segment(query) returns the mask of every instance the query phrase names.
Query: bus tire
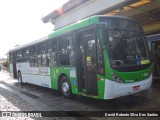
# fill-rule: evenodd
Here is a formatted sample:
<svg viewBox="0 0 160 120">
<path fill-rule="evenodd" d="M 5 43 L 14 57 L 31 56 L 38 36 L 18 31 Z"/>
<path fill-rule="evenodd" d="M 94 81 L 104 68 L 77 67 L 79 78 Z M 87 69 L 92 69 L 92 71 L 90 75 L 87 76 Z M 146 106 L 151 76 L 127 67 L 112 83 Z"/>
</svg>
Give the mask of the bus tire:
<svg viewBox="0 0 160 120">
<path fill-rule="evenodd" d="M 72 97 L 71 86 L 69 80 L 66 76 L 63 76 L 61 80 L 60 89 L 62 96 L 66 98 L 71 98 Z"/>
<path fill-rule="evenodd" d="M 23 84 L 22 75 L 20 71 L 18 73 L 18 80 L 20 84 Z"/>
</svg>

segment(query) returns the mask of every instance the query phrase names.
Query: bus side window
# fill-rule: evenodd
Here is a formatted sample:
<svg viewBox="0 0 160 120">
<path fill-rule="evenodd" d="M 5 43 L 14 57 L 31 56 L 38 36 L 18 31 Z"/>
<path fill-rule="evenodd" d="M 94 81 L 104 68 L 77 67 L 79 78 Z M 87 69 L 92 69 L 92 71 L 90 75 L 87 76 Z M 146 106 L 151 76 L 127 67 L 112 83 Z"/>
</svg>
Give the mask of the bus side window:
<svg viewBox="0 0 160 120">
<path fill-rule="evenodd" d="M 30 53 L 29 52 L 29 48 L 28 47 L 23 49 L 22 50 L 22 56 L 24 57 L 28 57 Z"/>
<path fill-rule="evenodd" d="M 71 35 L 67 35 L 65 36 L 64 36 L 60 38 L 59 47 L 59 54 L 60 52 L 59 57 L 60 65 L 74 65 L 74 52 L 73 41 L 73 37 Z"/>
<path fill-rule="evenodd" d="M 16 54 L 16 61 L 19 62 L 23 62 L 21 61 L 22 57 L 22 50 L 18 50 Z"/>
<path fill-rule="evenodd" d="M 38 65 L 37 62 L 38 62 L 37 59 L 37 50 L 36 45 L 34 45 L 30 47 L 30 66 L 36 67 Z"/>
<path fill-rule="evenodd" d="M 16 55 L 17 58 L 21 58 L 22 56 L 22 52 L 23 51 L 19 50 Z"/>
<path fill-rule="evenodd" d="M 41 42 L 43 43 L 39 43 L 38 46 L 38 66 L 46 66 L 47 62 L 46 55 L 46 49 L 47 45 L 46 47 L 46 42 Z"/>
<path fill-rule="evenodd" d="M 48 43 L 47 41 L 48 47 L 47 53 L 48 51 L 47 56 L 47 65 L 52 66 L 56 66 L 57 64 L 57 39 L 51 39 L 53 40 L 49 40 Z"/>
<path fill-rule="evenodd" d="M 27 48 L 23 48 L 22 51 L 22 57 L 23 57 L 21 61 L 22 62 L 28 62 L 29 60 L 30 50 L 29 52 L 29 47 L 25 47 Z"/>
</svg>

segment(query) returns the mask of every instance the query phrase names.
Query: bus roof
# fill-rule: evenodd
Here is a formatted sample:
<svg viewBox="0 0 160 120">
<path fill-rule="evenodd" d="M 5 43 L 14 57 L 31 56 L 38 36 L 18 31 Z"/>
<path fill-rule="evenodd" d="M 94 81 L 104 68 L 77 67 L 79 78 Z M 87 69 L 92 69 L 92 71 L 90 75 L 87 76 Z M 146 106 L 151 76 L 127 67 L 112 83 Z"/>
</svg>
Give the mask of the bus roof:
<svg viewBox="0 0 160 120">
<path fill-rule="evenodd" d="M 25 45 L 17 46 L 17 47 L 10 50 L 8 51 L 11 52 L 12 52 L 25 47 L 38 43 L 46 40 L 47 38 L 48 40 L 48 36 L 44 36 L 46 37 L 41 38 L 29 43 L 23 44 Z"/>
<path fill-rule="evenodd" d="M 97 15 L 95 16 L 94 16 L 78 21 L 77 22 L 70 25 L 62 28 L 58 30 L 54 31 L 47 36 L 44 37 L 29 43 L 19 46 L 10 50 L 9 52 L 11 52 L 21 49 L 25 47 L 39 43 L 44 41 L 55 37 L 71 31 L 82 28 L 83 27 L 85 27 L 92 24 L 97 23 L 99 22 L 99 18 L 101 17 L 112 18 L 121 18 L 123 19 L 134 20 L 127 17 L 121 16 L 107 16 L 101 15 Z"/>
</svg>

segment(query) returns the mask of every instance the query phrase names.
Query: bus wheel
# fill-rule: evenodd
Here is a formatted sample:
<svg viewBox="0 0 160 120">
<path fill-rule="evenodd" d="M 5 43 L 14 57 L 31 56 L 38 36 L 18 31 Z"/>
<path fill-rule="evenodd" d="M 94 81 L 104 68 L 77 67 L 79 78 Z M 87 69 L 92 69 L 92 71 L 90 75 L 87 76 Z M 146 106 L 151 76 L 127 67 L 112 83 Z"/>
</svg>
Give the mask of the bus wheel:
<svg viewBox="0 0 160 120">
<path fill-rule="evenodd" d="M 22 78 L 21 72 L 18 72 L 18 80 L 21 85 L 23 83 Z"/>
<path fill-rule="evenodd" d="M 72 93 L 71 92 L 71 86 L 69 80 L 65 75 L 64 77 L 62 77 L 61 81 L 61 85 L 60 90 L 61 88 L 61 94 L 66 98 L 71 98 Z"/>
</svg>

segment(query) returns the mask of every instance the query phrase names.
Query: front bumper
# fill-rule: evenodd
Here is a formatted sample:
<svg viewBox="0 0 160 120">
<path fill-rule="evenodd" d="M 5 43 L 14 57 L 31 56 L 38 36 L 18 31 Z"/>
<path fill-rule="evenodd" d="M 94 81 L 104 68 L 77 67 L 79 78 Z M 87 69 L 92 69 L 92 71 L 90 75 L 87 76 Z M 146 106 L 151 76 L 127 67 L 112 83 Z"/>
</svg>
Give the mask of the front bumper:
<svg viewBox="0 0 160 120">
<path fill-rule="evenodd" d="M 130 83 L 117 83 L 113 81 L 106 79 L 105 82 L 105 86 L 104 99 L 111 99 L 116 98 L 121 96 L 125 96 L 131 94 L 145 90 L 150 88 L 152 81 L 152 74 L 150 77 L 144 80 L 138 82 Z M 134 85 L 135 86 L 140 86 L 140 89 L 136 90 L 133 90 Z"/>
</svg>

